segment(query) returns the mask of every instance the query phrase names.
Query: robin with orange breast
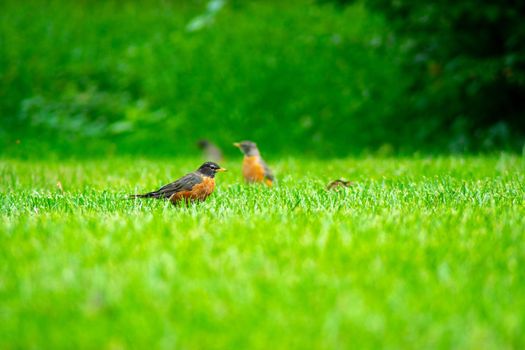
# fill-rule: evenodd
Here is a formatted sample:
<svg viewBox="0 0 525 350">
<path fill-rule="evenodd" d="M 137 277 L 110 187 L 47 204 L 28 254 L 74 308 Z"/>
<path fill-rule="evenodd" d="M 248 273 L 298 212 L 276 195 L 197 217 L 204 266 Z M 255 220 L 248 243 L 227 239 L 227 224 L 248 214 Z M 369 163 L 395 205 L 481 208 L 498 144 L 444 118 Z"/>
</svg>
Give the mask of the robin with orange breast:
<svg viewBox="0 0 525 350">
<path fill-rule="evenodd" d="M 133 195 L 129 198 L 144 198 L 169 199 L 171 203 L 175 205 L 182 201 L 183 201 L 187 204 L 196 201 L 204 201 L 214 191 L 215 185 L 215 174 L 218 172 L 226 171 L 226 169 L 222 168 L 217 164 L 213 162 L 206 162 L 194 172 L 188 174 L 177 180 L 176 181 L 166 185 L 155 191 L 144 194 L 139 194 Z"/>
<path fill-rule="evenodd" d="M 271 187 L 275 179 L 271 171 L 262 158 L 256 144 L 251 141 L 244 141 L 233 144 L 240 149 L 244 155 L 242 170 L 244 178 L 248 183 L 264 183 Z"/>
</svg>

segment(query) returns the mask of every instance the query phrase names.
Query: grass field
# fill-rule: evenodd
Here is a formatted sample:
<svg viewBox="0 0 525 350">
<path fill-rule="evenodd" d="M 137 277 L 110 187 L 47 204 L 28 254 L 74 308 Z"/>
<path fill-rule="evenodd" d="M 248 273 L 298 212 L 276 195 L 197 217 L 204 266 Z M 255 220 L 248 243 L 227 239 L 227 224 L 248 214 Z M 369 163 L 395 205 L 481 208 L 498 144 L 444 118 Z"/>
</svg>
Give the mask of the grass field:
<svg viewBox="0 0 525 350">
<path fill-rule="evenodd" d="M 198 167 L 200 160 L 156 160 L 124 158 L 84 161 L 26 161 L 3 159 L 0 164 L 0 349 L 142 349 L 146 348 L 183 349 L 264 349 L 433 348 L 500 349 L 525 347 L 525 159 L 505 154 L 491 157 L 441 157 L 430 159 L 368 158 L 325 161 L 289 159 L 271 163 L 280 182 L 274 189 L 242 185 L 238 158 L 222 164 L 232 171 L 218 175 L 216 193 L 204 204 L 175 208 L 164 202 L 123 200 L 126 194 L 151 190 Z M 342 176 L 356 181 L 355 187 L 339 192 L 325 192 L 324 187 L 328 180 Z M 59 180 L 64 192 L 55 186 Z"/>
</svg>

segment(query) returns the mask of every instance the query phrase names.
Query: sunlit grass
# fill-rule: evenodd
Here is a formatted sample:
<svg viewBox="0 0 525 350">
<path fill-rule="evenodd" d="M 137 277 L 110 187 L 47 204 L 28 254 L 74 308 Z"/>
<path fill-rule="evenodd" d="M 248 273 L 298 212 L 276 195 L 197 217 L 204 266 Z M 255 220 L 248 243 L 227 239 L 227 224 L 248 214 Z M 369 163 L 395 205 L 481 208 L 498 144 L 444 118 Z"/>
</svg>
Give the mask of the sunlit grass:
<svg viewBox="0 0 525 350">
<path fill-rule="evenodd" d="M 299 348 L 519 348 L 524 346 L 525 306 L 525 179 L 523 158 L 505 155 L 490 157 L 450 157 L 431 159 L 353 159 L 326 161 L 291 159 L 271 163 L 280 183 L 273 189 L 240 183 L 239 161 L 235 158 L 223 164 L 230 172 L 218 175 L 216 193 L 202 204 L 176 208 L 163 201 L 125 199 L 127 194 L 152 190 L 198 167 L 199 160 L 139 160 L 124 158 L 75 162 L 36 162 L 9 160 L 0 161 L 0 231 L 0 348 L 190 348 L 194 349 Z M 326 182 L 343 176 L 356 182 L 354 187 L 338 192 L 325 192 Z"/>
</svg>

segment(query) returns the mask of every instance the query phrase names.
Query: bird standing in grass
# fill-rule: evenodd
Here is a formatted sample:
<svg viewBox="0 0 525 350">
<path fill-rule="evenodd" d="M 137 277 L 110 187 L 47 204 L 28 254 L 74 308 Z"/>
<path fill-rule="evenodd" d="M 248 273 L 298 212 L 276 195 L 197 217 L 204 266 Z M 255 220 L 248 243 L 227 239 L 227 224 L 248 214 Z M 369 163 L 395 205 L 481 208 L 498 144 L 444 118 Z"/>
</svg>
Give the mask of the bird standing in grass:
<svg viewBox="0 0 525 350">
<path fill-rule="evenodd" d="M 202 139 L 197 142 L 197 146 L 203 151 L 204 158 L 215 162 L 219 162 L 223 160 L 223 156 L 222 152 L 219 147 L 210 141 L 205 139 Z"/>
<path fill-rule="evenodd" d="M 326 189 L 329 190 L 333 190 L 337 191 L 343 188 L 350 187 L 354 185 L 355 184 L 351 181 L 346 180 L 342 178 L 341 179 L 337 179 L 332 181 L 327 185 Z"/>
<path fill-rule="evenodd" d="M 273 174 L 264 161 L 261 156 L 256 144 L 251 141 L 243 141 L 238 143 L 234 143 L 234 146 L 238 147 L 242 151 L 244 155 L 242 170 L 246 182 L 251 183 L 264 183 L 269 186 L 271 186 L 275 180 Z"/>
<path fill-rule="evenodd" d="M 131 198 L 144 198 L 169 199 L 172 204 L 177 204 L 181 201 L 185 201 L 186 204 L 195 201 L 204 201 L 214 191 L 215 185 L 215 174 L 218 172 L 226 171 L 226 169 L 222 168 L 217 164 L 213 162 L 206 162 L 194 172 L 188 174 L 177 180 L 176 181 L 166 185 L 155 191 L 144 194 L 140 194 L 132 195 Z"/>
</svg>

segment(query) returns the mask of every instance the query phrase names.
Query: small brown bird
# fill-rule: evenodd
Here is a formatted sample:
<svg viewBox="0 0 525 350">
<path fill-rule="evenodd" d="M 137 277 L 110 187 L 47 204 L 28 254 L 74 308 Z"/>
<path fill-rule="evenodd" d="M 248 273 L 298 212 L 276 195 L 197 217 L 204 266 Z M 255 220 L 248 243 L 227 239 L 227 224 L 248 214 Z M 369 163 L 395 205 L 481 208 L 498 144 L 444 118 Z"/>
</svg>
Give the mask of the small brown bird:
<svg viewBox="0 0 525 350">
<path fill-rule="evenodd" d="M 219 162 L 223 160 L 223 156 L 222 152 L 219 147 L 210 141 L 205 139 L 202 139 L 197 142 L 197 146 L 203 151 L 203 155 L 205 159 L 208 159 L 215 162 Z"/>
<path fill-rule="evenodd" d="M 251 141 L 243 141 L 238 143 L 234 143 L 234 146 L 238 147 L 242 151 L 244 155 L 242 171 L 246 182 L 251 183 L 264 182 L 266 185 L 271 186 L 275 180 L 274 176 L 269 168 L 262 158 L 256 144 Z"/>
<path fill-rule="evenodd" d="M 215 174 L 218 172 L 226 171 L 226 169 L 222 168 L 217 164 L 213 162 L 206 162 L 198 168 L 199 169 L 182 177 L 174 182 L 166 185 L 155 191 L 144 194 L 139 194 L 133 195 L 129 198 L 144 198 L 169 199 L 172 204 L 178 204 L 179 202 L 184 200 L 186 204 L 195 201 L 204 201 L 214 191 L 215 185 Z"/>
<path fill-rule="evenodd" d="M 326 189 L 329 190 L 335 190 L 337 191 L 345 187 L 350 187 L 354 185 L 355 184 L 351 181 L 346 180 L 341 178 L 330 182 L 327 186 Z"/>
</svg>

